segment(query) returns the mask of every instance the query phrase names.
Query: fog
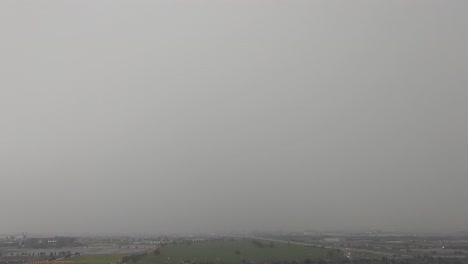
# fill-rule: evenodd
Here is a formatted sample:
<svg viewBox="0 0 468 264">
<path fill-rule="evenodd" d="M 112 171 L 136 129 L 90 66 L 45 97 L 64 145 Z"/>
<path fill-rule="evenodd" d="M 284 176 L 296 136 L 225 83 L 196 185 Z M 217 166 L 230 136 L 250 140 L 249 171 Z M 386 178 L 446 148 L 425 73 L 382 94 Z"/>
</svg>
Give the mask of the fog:
<svg viewBox="0 0 468 264">
<path fill-rule="evenodd" d="M 131 233 L 330 230 L 449 231 L 468 230 L 468 21 L 466 1 L 112 1 L 11 1 L 0 2 L 0 187 L 0 232 L 66 232 Z"/>
</svg>

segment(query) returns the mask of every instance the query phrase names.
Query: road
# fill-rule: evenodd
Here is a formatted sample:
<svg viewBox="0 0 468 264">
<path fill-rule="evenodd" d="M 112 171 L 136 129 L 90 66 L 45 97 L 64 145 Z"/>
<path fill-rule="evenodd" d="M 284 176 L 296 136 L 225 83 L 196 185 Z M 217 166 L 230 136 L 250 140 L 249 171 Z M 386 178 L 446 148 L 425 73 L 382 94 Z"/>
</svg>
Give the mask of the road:
<svg viewBox="0 0 468 264">
<path fill-rule="evenodd" d="M 253 239 L 272 242 L 284 243 L 288 243 L 298 245 L 309 246 L 322 247 L 330 249 L 339 249 L 343 251 L 346 257 L 350 258 L 351 260 L 352 254 L 353 252 L 366 253 L 382 256 L 387 257 L 393 257 L 394 254 L 386 252 L 379 251 L 375 251 L 363 249 L 358 249 L 348 248 L 337 246 L 329 246 L 320 244 L 316 244 L 300 242 L 284 240 L 268 238 L 253 236 L 242 236 L 228 235 L 223 237 L 245 238 L 248 239 Z M 411 256 L 401 255 L 401 257 L 409 257 Z"/>
</svg>

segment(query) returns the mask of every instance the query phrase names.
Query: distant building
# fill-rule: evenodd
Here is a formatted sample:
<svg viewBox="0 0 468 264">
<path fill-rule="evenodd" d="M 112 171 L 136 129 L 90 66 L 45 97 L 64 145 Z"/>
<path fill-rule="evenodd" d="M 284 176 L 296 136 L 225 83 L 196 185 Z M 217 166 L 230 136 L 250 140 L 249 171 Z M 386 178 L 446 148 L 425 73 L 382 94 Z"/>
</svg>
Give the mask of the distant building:
<svg viewBox="0 0 468 264">
<path fill-rule="evenodd" d="M 340 242 L 340 238 L 330 237 L 328 238 L 323 238 L 323 242 L 330 243 L 336 243 Z"/>
<path fill-rule="evenodd" d="M 69 247 L 77 245 L 77 243 L 76 238 L 68 237 L 53 237 L 51 238 L 27 238 L 23 243 L 24 246 L 28 248 L 54 248 Z"/>
</svg>

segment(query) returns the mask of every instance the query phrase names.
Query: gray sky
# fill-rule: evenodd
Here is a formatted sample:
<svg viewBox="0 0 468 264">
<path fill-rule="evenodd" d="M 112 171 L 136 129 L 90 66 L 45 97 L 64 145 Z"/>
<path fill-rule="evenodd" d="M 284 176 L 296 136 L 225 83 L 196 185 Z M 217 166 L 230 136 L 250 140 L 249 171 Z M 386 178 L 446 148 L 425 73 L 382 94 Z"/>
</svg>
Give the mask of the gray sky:
<svg viewBox="0 0 468 264">
<path fill-rule="evenodd" d="M 1 213 L 0 232 L 168 232 L 246 230 L 359 229 L 416 230 L 431 231 L 468 229 L 468 28 L 468 1 L 117 1 L 7 1 L 0 2 L 0 207 Z"/>
</svg>

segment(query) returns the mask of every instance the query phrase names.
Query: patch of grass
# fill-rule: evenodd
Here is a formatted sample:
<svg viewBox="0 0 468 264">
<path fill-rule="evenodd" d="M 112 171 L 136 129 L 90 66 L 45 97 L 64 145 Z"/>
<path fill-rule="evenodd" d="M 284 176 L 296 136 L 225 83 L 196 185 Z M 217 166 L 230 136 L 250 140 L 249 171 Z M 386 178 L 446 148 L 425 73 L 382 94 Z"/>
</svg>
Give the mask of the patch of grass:
<svg viewBox="0 0 468 264">
<path fill-rule="evenodd" d="M 136 263 L 141 264 L 177 264 L 181 261 L 194 261 L 197 263 L 203 262 L 222 263 L 241 263 L 242 260 L 259 262 L 266 261 L 290 261 L 297 260 L 302 262 L 306 259 L 316 260 L 317 259 L 325 259 L 330 250 L 322 248 L 281 243 L 275 243 L 272 247 L 269 242 L 261 241 L 265 246 L 259 247 L 258 242 L 252 243 L 252 240 L 216 240 L 218 241 L 198 242 L 190 244 L 185 243 L 181 243 L 174 245 L 169 245 L 160 249 L 160 255 L 155 255 L 150 251 L 147 256 Z"/>
<path fill-rule="evenodd" d="M 108 264 L 113 263 L 115 264 L 119 262 L 122 257 L 127 256 L 122 254 L 118 254 L 116 255 L 98 255 L 82 256 L 74 257 L 66 260 L 70 260 L 73 261 L 77 264 Z"/>
</svg>

